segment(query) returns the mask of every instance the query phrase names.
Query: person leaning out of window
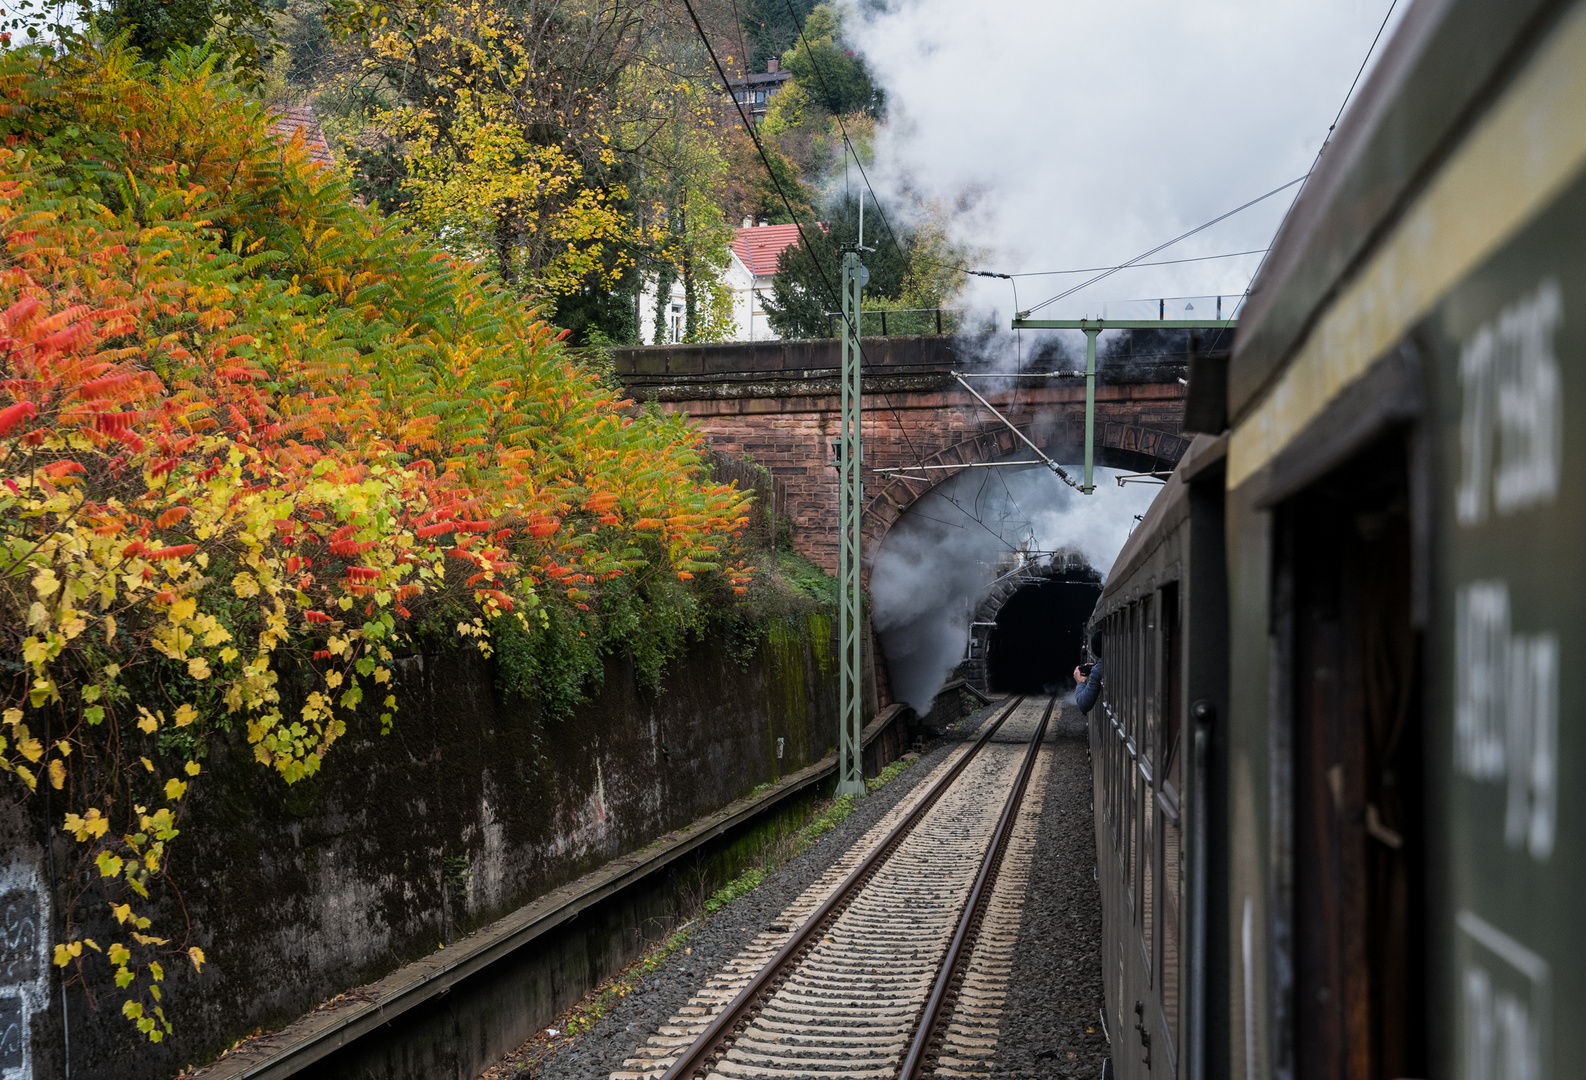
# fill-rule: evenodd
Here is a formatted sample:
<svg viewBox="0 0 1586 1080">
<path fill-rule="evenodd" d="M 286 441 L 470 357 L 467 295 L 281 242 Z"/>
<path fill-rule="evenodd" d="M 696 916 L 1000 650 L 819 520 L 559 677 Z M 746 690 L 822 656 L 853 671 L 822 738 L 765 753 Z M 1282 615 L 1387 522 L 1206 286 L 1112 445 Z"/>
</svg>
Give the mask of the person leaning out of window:
<svg viewBox="0 0 1586 1080">
<path fill-rule="evenodd" d="M 1093 663 L 1079 665 L 1073 670 L 1076 684 L 1075 703 L 1083 712 L 1089 713 L 1101 695 L 1103 684 L 1102 635 L 1098 632 L 1091 636 L 1089 642 L 1089 652 L 1093 659 Z"/>
</svg>

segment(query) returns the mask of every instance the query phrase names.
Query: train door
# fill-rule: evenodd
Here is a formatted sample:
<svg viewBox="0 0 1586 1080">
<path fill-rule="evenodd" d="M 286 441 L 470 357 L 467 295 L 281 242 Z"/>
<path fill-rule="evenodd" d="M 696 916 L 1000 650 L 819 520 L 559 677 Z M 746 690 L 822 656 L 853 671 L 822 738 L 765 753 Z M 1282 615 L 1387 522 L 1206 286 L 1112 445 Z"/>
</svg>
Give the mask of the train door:
<svg viewBox="0 0 1586 1080">
<path fill-rule="evenodd" d="M 1288 913 L 1275 924 L 1278 1069 L 1299 1080 L 1391 1080 L 1425 1074 L 1424 847 L 1421 733 L 1420 640 L 1412 619 L 1411 526 L 1407 439 L 1395 433 L 1278 507 L 1273 612 L 1274 674 L 1286 698 L 1287 730 L 1275 732 L 1274 783 L 1288 786 L 1288 798 L 1274 792 L 1288 814 L 1287 849 L 1280 859 L 1278 910 Z"/>
</svg>

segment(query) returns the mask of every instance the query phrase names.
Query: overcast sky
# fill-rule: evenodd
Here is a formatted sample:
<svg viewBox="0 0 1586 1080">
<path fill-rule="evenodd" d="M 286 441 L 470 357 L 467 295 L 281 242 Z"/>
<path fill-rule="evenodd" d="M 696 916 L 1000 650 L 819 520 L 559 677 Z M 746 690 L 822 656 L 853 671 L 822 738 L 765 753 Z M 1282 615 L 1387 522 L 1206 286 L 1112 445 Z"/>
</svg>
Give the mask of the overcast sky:
<svg viewBox="0 0 1586 1080">
<path fill-rule="evenodd" d="M 965 210 L 952 215 L 957 238 L 986 250 L 983 266 L 1007 273 L 1114 265 L 1307 172 L 1389 6 L 1389 0 L 972 0 L 890 0 L 891 12 L 864 18 L 851 14 L 848 32 L 888 91 L 889 121 L 878 133 L 873 184 L 911 189 Z M 1242 292 L 1260 256 L 1124 271 L 1044 313 L 1050 318 L 1123 313 L 1119 300 Z M 1155 256 L 1183 258 L 1263 248 L 1270 242 L 1295 188 Z M 1024 309 L 1084 279 L 1071 276 L 1020 279 L 1018 297 Z M 1014 309 L 1009 283 L 973 279 L 970 297 L 1006 316 Z M 1410 0 L 1399 0 L 1395 24 Z"/>
</svg>

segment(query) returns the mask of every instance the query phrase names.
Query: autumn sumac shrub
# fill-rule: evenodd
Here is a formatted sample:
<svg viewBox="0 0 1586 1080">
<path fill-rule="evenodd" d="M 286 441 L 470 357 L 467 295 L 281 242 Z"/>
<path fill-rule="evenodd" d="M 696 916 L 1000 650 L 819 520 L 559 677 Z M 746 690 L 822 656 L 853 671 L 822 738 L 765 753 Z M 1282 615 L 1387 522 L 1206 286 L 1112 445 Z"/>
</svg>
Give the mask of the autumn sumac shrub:
<svg viewBox="0 0 1586 1080">
<path fill-rule="evenodd" d="M 54 961 L 92 989 L 110 977 L 125 992 L 121 1010 L 153 1041 L 171 1030 L 161 1003 L 164 964 L 204 960 L 154 896 L 188 805 L 203 786 L 207 739 L 234 727 L 287 783 L 314 774 L 362 702 L 393 723 L 392 664 L 416 619 L 441 619 L 486 650 L 506 626 L 518 644 L 548 633 L 597 634 L 602 593 L 612 592 L 624 626 L 644 588 L 741 590 L 749 575 L 733 546 L 746 518 L 743 492 L 705 480 L 700 438 L 681 421 L 637 410 L 569 355 L 532 309 L 374 212 L 351 205 L 341 180 L 308 164 L 302 145 L 278 145 L 262 109 L 241 99 L 198 53 L 152 68 L 124 51 L 78 42 L 64 58 L 17 50 L 0 56 L 0 630 L 6 668 L 0 766 L 31 792 L 44 785 L 80 856 Z M 117 940 L 89 940 L 85 920 L 117 926 Z"/>
</svg>

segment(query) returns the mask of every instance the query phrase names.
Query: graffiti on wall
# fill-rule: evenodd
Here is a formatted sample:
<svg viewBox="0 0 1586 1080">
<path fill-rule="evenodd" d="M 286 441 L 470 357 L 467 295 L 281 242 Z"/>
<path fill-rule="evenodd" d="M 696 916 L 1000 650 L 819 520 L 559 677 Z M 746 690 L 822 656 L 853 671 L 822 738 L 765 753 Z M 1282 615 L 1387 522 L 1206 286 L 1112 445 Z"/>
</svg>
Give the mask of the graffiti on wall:
<svg viewBox="0 0 1586 1080">
<path fill-rule="evenodd" d="M 36 867 L 14 863 L 0 872 L 0 1080 L 33 1080 L 31 1018 L 48 1006 L 49 976 L 47 957 L 49 930 L 49 899 Z"/>
</svg>

